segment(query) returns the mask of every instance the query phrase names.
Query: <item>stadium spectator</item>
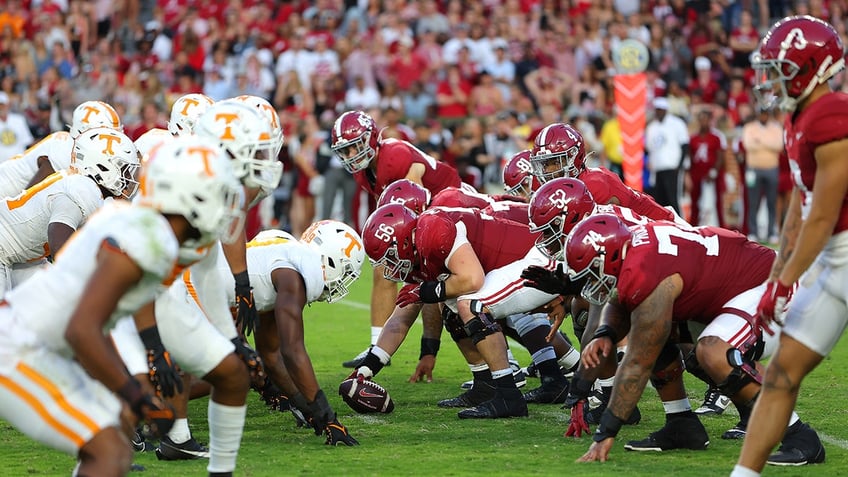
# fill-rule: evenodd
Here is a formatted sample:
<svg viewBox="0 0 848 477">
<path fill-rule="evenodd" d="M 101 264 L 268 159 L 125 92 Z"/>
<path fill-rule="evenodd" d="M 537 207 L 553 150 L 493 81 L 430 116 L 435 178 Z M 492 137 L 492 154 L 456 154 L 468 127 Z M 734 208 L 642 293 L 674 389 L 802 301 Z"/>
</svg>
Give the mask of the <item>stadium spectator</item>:
<svg viewBox="0 0 848 477">
<path fill-rule="evenodd" d="M 783 138 L 783 128 L 768 109 L 758 107 L 758 114 L 756 120 L 750 121 L 743 126 L 742 133 L 742 143 L 745 152 L 746 178 L 749 208 L 748 223 L 750 238 L 754 240 L 767 240 L 771 243 L 777 243 L 777 228 L 776 207 L 778 183 L 778 156 L 784 147 Z M 759 233 L 760 229 L 758 222 L 760 206 L 764 197 L 766 201 L 767 221 L 764 235 Z"/>
<path fill-rule="evenodd" d="M 24 116 L 10 111 L 10 99 L 7 93 L 0 91 L 0 162 L 3 162 L 15 155 L 23 153 L 28 146 L 33 143 L 33 138 Z"/>
<path fill-rule="evenodd" d="M 654 178 L 654 182 L 651 194 L 661 206 L 671 206 L 679 215 L 681 212 L 679 201 L 680 172 L 684 160 L 689 153 L 689 135 L 686 124 L 678 117 L 668 112 L 669 106 L 668 101 L 664 96 L 653 100 L 654 118 L 648 125 L 645 132 L 645 141 L 648 158 L 649 168 Z"/>
</svg>

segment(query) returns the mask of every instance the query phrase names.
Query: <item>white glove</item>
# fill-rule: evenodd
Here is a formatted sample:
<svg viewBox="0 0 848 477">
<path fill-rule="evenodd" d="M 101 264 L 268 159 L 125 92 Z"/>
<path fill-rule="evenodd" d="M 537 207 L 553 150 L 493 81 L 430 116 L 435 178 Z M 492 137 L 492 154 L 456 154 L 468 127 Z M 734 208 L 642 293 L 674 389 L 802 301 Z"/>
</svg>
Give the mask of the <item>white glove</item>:
<svg viewBox="0 0 848 477">
<path fill-rule="evenodd" d="M 324 189 L 325 179 L 322 175 L 318 175 L 309 180 L 308 190 L 311 195 L 316 196 L 321 195 Z"/>
</svg>

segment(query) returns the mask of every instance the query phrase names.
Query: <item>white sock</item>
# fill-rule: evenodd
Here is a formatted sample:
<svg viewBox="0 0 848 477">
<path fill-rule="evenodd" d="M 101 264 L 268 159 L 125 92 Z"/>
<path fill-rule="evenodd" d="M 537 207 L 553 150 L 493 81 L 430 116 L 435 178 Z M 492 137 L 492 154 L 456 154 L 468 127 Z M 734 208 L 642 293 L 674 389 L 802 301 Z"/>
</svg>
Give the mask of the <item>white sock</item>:
<svg viewBox="0 0 848 477">
<path fill-rule="evenodd" d="M 191 435 L 187 420 L 187 418 L 179 418 L 175 420 L 173 426 L 167 435 L 175 444 L 179 444 L 183 443 L 187 441 L 191 438 Z"/>
<path fill-rule="evenodd" d="M 491 372 L 492 376 L 495 380 L 508 375 L 512 375 L 513 372 L 511 368 L 508 368 L 500 370 Z"/>
<path fill-rule="evenodd" d="M 387 364 L 391 358 L 391 355 L 377 345 L 373 345 L 371 349 L 371 353 L 378 357 L 380 361 L 383 365 Z"/>
<path fill-rule="evenodd" d="M 664 410 L 666 414 L 674 414 L 689 411 L 691 410 L 690 402 L 688 398 L 672 401 L 663 401 Z"/>
<path fill-rule="evenodd" d="M 603 387 L 612 387 L 614 383 L 614 376 L 606 378 L 600 378 L 597 380 L 600 386 Z"/>
<path fill-rule="evenodd" d="M 736 465 L 729 477 L 760 477 L 760 473 L 742 466 L 740 465 Z"/>
<path fill-rule="evenodd" d="M 790 419 L 788 425 L 789 426 L 793 425 L 794 424 L 800 419 L 798 415 L 793 411 L 790 417 Z"/>
<path fill-rule="evenodd" d="M 485 363 L 481 363 L 483 364 L 469 364 L 469 367 L 472 372 L 476 372 L 488 370 L 489 368 L 487 364 Z"/>
<path fill-rule="evenodd" d="M 575 348 L 571 348 L 568 352 L 557 360 L 558 364 L 563 368 L 567 370 L 571 369 L 575 365 L 579 362 L 580 358 L 580 353 Z"/>
<path fill-rule="evenodd" d="M 378 339 L 382 331 L 383 327 L 381 326 L 371 326 L 371 345 L 376 345 Z"/>
<path fill-rule="evenodd" d="M 231 472 L 235 470 L 237 457 L 244 426 L 246 411 L 246 405 L 238 406 L 227 406 L 210 400 L 208 410 L 210 459 L 207 468 L 207 472 Z"/>
<path fill-rule="evenodd" d="M 517 363 L 517 359 L 514 356 L 510 348 L 507 348 L 507 357 L 509 362 L 512 363 L 514 362 Z"/>
</svg>

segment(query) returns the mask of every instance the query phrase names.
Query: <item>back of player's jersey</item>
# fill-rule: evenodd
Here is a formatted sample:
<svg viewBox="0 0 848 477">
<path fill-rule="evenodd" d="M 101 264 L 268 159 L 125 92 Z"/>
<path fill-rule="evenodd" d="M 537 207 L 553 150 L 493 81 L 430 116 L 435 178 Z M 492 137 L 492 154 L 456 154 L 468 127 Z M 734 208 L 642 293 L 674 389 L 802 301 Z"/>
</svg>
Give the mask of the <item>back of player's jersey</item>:
<svg viewBox="0 0 848 477">
<path fill-rule="evenodd" d="M 387 139 L 381 142 L 377 157 L 376 195 L 379 195 L 388 185 L 397 180 L 405 178 L 413 164 L 422 164 L 425 169 L 422 179 L 422 185 L 433 195 L 449 187 L 460 187 L 461 181 L 457 172 L 453 167 L 446 163 L 438 161 L 407 142 L 394 139 Z"/>
<path fill-rule="evenodd" d="M 51 267 L 40 270 L 30 279 L 6 294 L 5 298 L 13 309 L 17 327 L 36 332 L 39 342 L 69 356 L 71 352 L 64 338 L 64 331 L 97 265 L 97 255 L 104 248 L 114 248 L 125 254 L 143 270 L 142 279 L 121 298 L 113 316 L 115 318 L 132 314 L 163 290 L 162 282 L 173 269 L 177 254 L 178 244 L 166 219 L 154 210 L 118 202 L 104 207 L 89 220 L 85 226 L 72 235 Z"/>
<path fill-rule="evenodd" d="M 625 223 L 629 227 L 645 224 L 651 222 L 651 219 L 635 213 L 632 209 L 612 204 L 597 204 L 592 214 L 592 215 L 605 214 L 615 215 Z"/>
<path fill-rule="evenodd" d="M 74 229 L 78 228 L 86 218 L 103 205 L 103 197 L 97 185 L 89 178 L 64 171 L 52 174 L 39 183 L 16 196 L 0 201 L 0 261 L 7 264 L 22 263 L 43 258 L 50 254 L 47 244 L 47 232 L 49 223 L 62 223 Z"/>
<path fill-rule="evenodd" d="M 22 192 L 38 170 L 38 157 L 47 156 L 55 172 L 68 168 L 70 164 L 73 141 L 67 132 L 62 131 L 51 134 L 29 148 L 22 154 L 0 164 L 0 198 L 14 196 Z"/>
<path fill-rule="evenodd" d="M 455 248 L 467 241 L 471 246 L 486 273 L 521 259 L 534 247 L 537 235 L 530 232 L 529 227 L 523 224 L 491 216 L 474 209 L 433 208 L 420 215 L 416 231 L 415 244 L 421 258 L 421 269 L 428 280 L 433 280 L 443 273 L 447 272 L 447 262 Z"/>
<path fill-rule="evenodd" d="M 486 195 L 469 191 L 461 187 L 449 187 L 433 195 L 429 207 L 448 207 L 471 208 L 482 209 L 496 202 Z"/>
<path fill-rule="evenodd" d="M 768 277 L 775 255 L 773 250 L 748 240 L 739 233 L 716 227 L 683 227 L 664 221 L 657 221 L 633 228 L 632 244 L 626 255 L 617 286 L 621 302 L 631 309 L 639 305 L 658 285 L 663 279 L 678 273 L 684 282 L 684 289 L 674 303 L 673 320 L 693 320 L 707 323 L 717 316 L 726 302 L 743 292 L 762 284 Z"/>
<path fill-rule="evenodd" d="M 676 216 L 672 211 L 661 206 L 648 195 L 634 190 L 624 184 L 616 174 L 608 170 L 600 168 L 591 168 L 585 170 L 579 175 L 578 179 L 584 182 L 597 204 L 607 204 L 614 198 L 618 200 L 619 205 L 626 207 L 645 217 L 655 220 L 663 220 L 676 221 Z"/>
</svg>

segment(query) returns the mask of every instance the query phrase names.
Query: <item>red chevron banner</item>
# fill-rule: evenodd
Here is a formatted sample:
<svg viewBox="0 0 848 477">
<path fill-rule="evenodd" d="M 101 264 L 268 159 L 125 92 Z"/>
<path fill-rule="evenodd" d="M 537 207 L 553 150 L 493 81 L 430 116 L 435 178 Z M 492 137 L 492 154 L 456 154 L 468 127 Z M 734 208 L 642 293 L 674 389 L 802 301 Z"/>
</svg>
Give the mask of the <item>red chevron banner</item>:
<svg viewBox="0 0 848 477">
<path fill-rule="evenodd" d="M 643 191 L 643 172 L 644 134 L 646 122 L 646 106 L 647 100 L 646 77 L 644 73 L 620 74 L 614 76 L 614 96 L 620 130 L 622 136 L 624 183 L 635 190 Z"/>
</svg>

